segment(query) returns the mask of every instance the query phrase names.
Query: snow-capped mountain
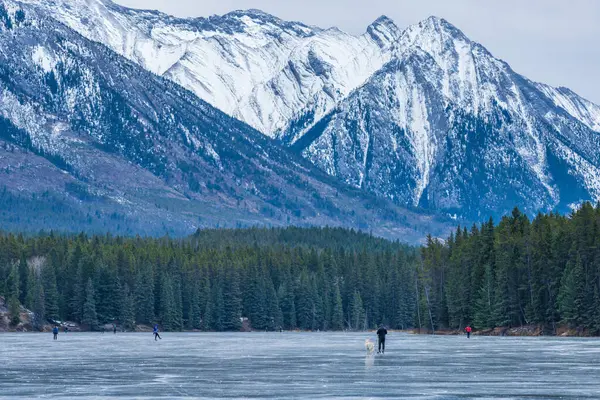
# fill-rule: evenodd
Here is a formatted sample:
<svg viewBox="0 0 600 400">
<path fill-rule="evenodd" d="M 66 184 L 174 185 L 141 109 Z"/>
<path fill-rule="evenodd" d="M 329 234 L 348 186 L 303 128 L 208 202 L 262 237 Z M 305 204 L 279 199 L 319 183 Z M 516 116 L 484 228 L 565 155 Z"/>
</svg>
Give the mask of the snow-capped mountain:
<svg viewBox="0 0 600 400">
<path fill-rule="evenodd" d="M 353 185 L 397 200 L 403 204 L 419 205 L 472 219 L 504 214 L 517 204 L 529 213 L 554 209 L 567 210 L 570 204 L 600 197 L 600 137 L 598 122 L 600 108 L 569 91 L 535 83 L 514 72 L 507 64 L 495 58 L 482 46 L 469 40 L 456 28 L 442 19 L 431 18 L 403 31 L 398 43 L 399 55 L 370 78 L 368 82 L 338 104 L 336 108 L 293 146 L 324 170 Z"/>
<path fill-rule="evenodd" d="M 247 123 L 270 137 L 279 136 L 297 116 L 303 115 L 303 125 L 310 127 L 312 121 L 316 121 L 333 108 L 337 101 L 343 98 L 391 59 L 393 46 L 400 32 L 390 19 L 383 18 L 372 24 L 364 35 L 356 37 L 335 29 L 321 29 L 294 22 L 286 22 L 257 10 L 238 11 L 222 16 L 188 19 L 175 18 L 158 12 L 127 9 L 108 0 L 25 0 L 92 40 L 102 43 L 154 73 L 173 80 L 224 112 Z"/>
<path fill-rule="evenodd" d="M 92 41 L 99 42 L 150 71 L 175 82 L 227 114 L 290 146 L 324 171 L 346 183 L 404 205 L 418 206 L 469 219 L 501 215 L 516 205 L 530 212 L 555 209 L 563 211 L 582 200 L 600 200 L 600 107 L 563 88 L 556 88 L 526 79 L 443 19 L 433 17 L 402 30 L 384 16 L 369 26 L 363 35 L 353 36 L 334 28 L 323 29 L 280 19 L 257 10 L 237 11 L 222 16 L 182 19 L 156 12 L 128 9 L 107 0 L 23 0 L 40 11 L 55 18 Z"/>
<path fill-rule="evenodd" d="M 401 237 L 408 241 L 415 241 L 428 230 L 445 226 L 433 217 L 412 212 L 339 183 L 296 154 L 243 123 L 224 114 L 173 82 L 151 73 L 101 44 L 91 41 L 38 10 L 18 2 L 0 1 L 0 208 L 11 211 L 0 215 L 2 228 L 31 229 L 50 228 L 138 233 L 190 233 L 202 226 L 277 225 L 331 225 L 370 229 L 382 236 Z"/>
</svg>

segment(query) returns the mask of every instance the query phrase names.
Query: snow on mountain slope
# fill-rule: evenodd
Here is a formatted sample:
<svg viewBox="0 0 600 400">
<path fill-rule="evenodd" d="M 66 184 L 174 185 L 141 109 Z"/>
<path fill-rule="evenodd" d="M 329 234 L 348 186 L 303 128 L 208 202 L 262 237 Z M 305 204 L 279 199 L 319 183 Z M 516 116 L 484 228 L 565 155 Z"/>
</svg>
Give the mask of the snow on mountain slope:
<svg viewBox="0 0 600 400">
<path fill-rule="evenodd" d="M 442 18 L 431 17 L 402 31 L 387 17 L 378 18 L 361 36 L 353 36 L 335 29 L 323 29 L 280 19 L 256 10 L 242 11 L 206 18 L 180 19 L 157 12 L 127 9 L 108 0 L 23 0 L 92 40 L 100 42 L 154 73 L 178 83 L 221 110 L 292 147 L 324 171 L 352 185 L 406 205 L 417 205 L 470 218 L 488 214 L 499 215 L 516 204 L 532 213 L 540 209 L 564 208 L 583 199 L 600 199 L 599 157 L 600 107 L 563 88 L 553 88 L 524 78 Z M 49 66 L 43 53 L 35 54 L 42 69 Z"/>
<path fill-rule="evenodd" d="M 384 18 L 373 24 L 364 35 L 356 37 L 334 29 L 324 30 L 293 22 L 286 22 L 256 10 L 238 11 L 221 16 L 191 19 L 176 18 L 157 12 L 128 9 L 106 0 L 26 0 L 90 39 L 105 44 L 120 54 L 153 72 L 177 82 L 214 106 L 272 137 L 284 130 L 299 111 L 309 109 L 313 111 L 315 120 L 332 108 L 337 101 L 359 85 L 391 58 L 391 45 L 398 37 L 399 31 L 392 21 Z"/>
<path fill-rule="evenodd" d="M 442 19 L 430 18 L 404 31 L 399 41 L 397 57 L 370 78 L 366 84 L 355 91 L 293 146 L 302 154 L 331 175 L 336 176 L 353 185 L 393 199 L 403 204 L 419 205 L 472 219 L 493 215 L 500 216 L 517 204 L 530 213 L 558 208 L 565 211 L 572 202 L 600 199 L 600 136 L 589 127 L 593 125 L 594 105 L 583 103 L 574 95 L 569 98 L 571 103 L 585 106 L 554 105 L 558 96 L 549 96 L 550 89 L 542 91 L 538 85 L 517 74 L 505 63 L 495 58 L 480 45 L 469 40 L 456 28 Z M 575 109 L 586 123 L 574 118 Z"/>
<path fill-rule="evenodd" d="M 568 88 L 561 87 L 555 88 L 545 84 L 537 83 L 536 86 L 540 90 L 553 101 L 554 105 L 561 108 L 567 112 L 572 116 L 585 124 L 591 129 L 600 133 L 600 106 L 593 103 L 579 96 Z"/>
<path fill-rule="evenodd" d="M 151 73 L 101 44 L 88 40 L 63 24 L 25 4 L 0 0 L 0 181 L 0 208 L 12 210 L 0 216 L 0 224 L 23 230 L 40 218 L 40 227 L 72 230 L 97 230 L 133 234 L 189 234 L 199 227 L 263 225 L 332 225 L 368 229 L 379 235 L 417 241 L 428 232 L 446 228 L 445 221 L 424 213 L 417 213 L 347 186 L 328 176 L 301 157 L 247 125 L 224 114 L 173 82 Z"/>
</svg>

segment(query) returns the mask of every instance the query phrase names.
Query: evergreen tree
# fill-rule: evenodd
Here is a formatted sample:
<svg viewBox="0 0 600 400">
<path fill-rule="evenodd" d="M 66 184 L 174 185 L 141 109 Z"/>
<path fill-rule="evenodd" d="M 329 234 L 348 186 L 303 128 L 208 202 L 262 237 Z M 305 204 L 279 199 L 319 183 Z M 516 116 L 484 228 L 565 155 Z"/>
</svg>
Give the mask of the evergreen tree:
<svg viewBox="0 0 600 400">
<path fill-rule="evenodd" d="M 20 323 L 20 319 L 21 305 L 20 305 L 18 297 L 13 294 L 9 297 L 8 304 L 8 309 L 10 317 L 10 324 L 13 325 L 17 325 Z"/>
<path fill-rule="evenodd" d="M 83 308 L 86 298 L 86 288 L 84 278 L 83 266 L 81 262 L 79 262 L 77 267 L 75 281 L 73 286 L 72 295 L 70 302 L 70 314 L 73 319 L 78 322 L 82 322 L 83 316 Z"/>
<path fill-rule="evenodd" d="M 284 282 L 280 287 L 278 293 L 278 297 L 280 306 L 282 311 L 283 319 L 283 326 L 287 329 L 294 329 L 297 327 L 296 310 L 295 301 L 295 297 L 292 284 L 290 279 L 287 275 Z"/>
<path fill-rule="evenodd" d="M 43 288 L 45 303 L 45 309 L 46 317 L 51 320 L 57 320 L 60 318 L 59 313 L 59 295 L 54 267 L 49 261 L 42 270 L 42 276 Z"/>
<path fill-rule="evenodd" d="M 191 284 L 192 288 L 190 295 L 190 311 L 188 321 L 188 329 L 202 329 L 202 316 L 201 303 L 200 284 L 198 280 L 194 280 Z"/>
<path fill-rule="evenodd" d="M 95 292 L 93 283 L 91 278 L 89 278 L 85 290 L 86 295 L 85 302 L 83 306 L 83 313 L 81 323 L 86 326 L 92 331 L 96 329 L 98 324 L 95 301 Z"/>
<path fill-rule="evenodd" d="M 162 276 L 161 287 L 161 294 L 160 298 L 161 300 L 159 310 L 159 316 L 162 326 L 165 331 L 172 331 L 177 329 L 177 318 L 175 308 L 175 301 L 172 281 L 171 277 L 166 274 Z"/>
<path fill-rule="evenodd" d="M 341 295 L 338 284 L 335 285 L 333 300 L 333 307 L 332 320 L 330 325 L 333 330 L 343 330 L 344 326 L 343 307 Z"/>
<path fill-rule="evenodd" d="M 32 307 L 33 317 L 32 324 L 34 330 L 42 331 L 46 320 L 45 298 L 43 286 L 40 278 L 36 276 L 34 281 L 29 280 L 29 285 L 34 287 L 34 293 L 32 303 Z"/>
<path fill-rule="evenodd" d="M 221 293 L 219 301 L 224 305 L 222 307 L 223 311 L 222 327 L 218 330 L 233 331 L 238 331 L 242 328 L 241 315 L 242 308 L 241 293 L 239 285 L 239 276 L 235 268 L 229 268 L 224 284 L 224 290 L 219 293 Z"/>
<path fill-rule="evenodd" d="M 564 322 L 572 326 L 579 326 L 583 321 L 583 309 L 585 308 L 584 295 L 585 291 L 584 282 L 584 273 L 582 265 L 581 258 L 578 256 L 575 262 L 569 261 L 565 270 L 561 284 L 558 301 L 560 312 Z"/>
<path fill-rule="evenodd" d="M 283 326 L 283 315 L 279 305 L 278 297 L 271 279 L 267 279 L 266 305 L 269 318 L 266 328 L 271 331 L 279 329 Z"/>
<path fill-rule="evenodd" d="M 352 305 L 351 329 L 357 330 L 361 330 L 363 326 L 364 322 L 364 311 L 363 306 L 362 299 L 359 292 L 355 291 L 353 298 Z"/>
<path fill-rule="evenodd" d="M 182 290 L 181 281 L 177 275 L 173 280 L 173 294 L 174 318 L 175 316 L 173 329 L 178 331 L 182 330 L 184 326 L 183 319 L 183 309 Z"/>
<path fill-rule="evenodd" d="M 119 320 L 123 329 L 129 331 L 134 329 L 135 327 L 134 299 L 130 292 L 127 284 L 123 284 L 121 289 L 122 291 L 121 297 L 122 301 L 119 316 Z"/>
<path fill-rule="evenodd" d="M 155 303 L 154 279 L 151 269 L 147 267 L 137 272 L 135 277 L 134 292 L 136 312 L 135 313 L 137 322 L 141 323 L 150 324 L 154 321 L 155 311 L 154 313 Z"/>
<path fill-rule="evenodd" d="M 15 297 L 17 301 L 19 301 L 20 295 L 20 285 L 19 270 L 17 265 L 13 265 L 10 270 L 10 272 L 7 278 L 6 287 L 6 298 L 10 299 Z"/>
<path fill-rule="evenodd" d="M 36 280 L 36 272 L 33 268 L 29 268 L 26 272 L 28 274 L 28 278 L 24 281 L 28 283 L 27 284 L 26 289 L 27 291 L 23 301 L 23 305 L 27 308 L 32 309 L 35 300 L 36 294 L 37 289 L 35 284 Z"/>
<path fill-rule="evenodd" d="M 486 328 L 491 328 L 495 326 L 494 313 L 494 275 L 491 266 L 488 264 L 484 266 L 484 274 L 476 298 L 476 303 L 474 307 L 474 317 L 473 326 L 479 329 Z"/>
<path fill-rule="evenodd" d="M 19 301 L 27 306 L 31 306 L 33 304 L 27 303 L 26 296 L 33 290 L 29 287 L 34 285 L 29 285 L 31 275 L 29 266 L 23 253 L 20 258 L 18 266 L 19 286 Z"/>
<path fill-rule="evenodd" d="M 210 297 L 208 297 L 206 303 L 203 316 L 201 328 L 204 331 L 210 331 L 215 329 L 215 325 L 213 317 L 214 313 L 213 310 L 213 300 L 217 297 L 213 295 L 213 291 L 207 282 L 207 286 L 208 287 L 204 288 L 209 290 Z"/>
</svg>

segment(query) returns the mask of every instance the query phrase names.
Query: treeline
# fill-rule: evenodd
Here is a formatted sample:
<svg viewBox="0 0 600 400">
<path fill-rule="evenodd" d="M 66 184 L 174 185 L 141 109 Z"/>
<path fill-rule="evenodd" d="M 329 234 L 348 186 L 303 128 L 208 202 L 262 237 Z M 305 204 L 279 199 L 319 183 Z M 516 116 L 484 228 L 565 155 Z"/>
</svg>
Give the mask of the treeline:
<svg viewBox="0 0 600 400">
<path fill-rule="evenodd" d="M 444 328 L 461 329 L 468 323 L 478 328 L 511 327 L 534 324 L 545 327 L 547 333 L 556 333 L 558 326 L 564 326 L 597 335 L 600 331 L 600 204 L 594 208 L 590 203 L 584 203 L 581 208 L 567 217 L 555 214 L 539 215 L 532 221 L 517 209 L 501 220 L 496 227 L 492 221 L 470 229 L 460 228 L 444 242 L 428 238 L 426 246 L 422 250 L 422 263 L 419 267 L 419 280 L 422 284 L 419 299 L 419 311 L 427 328 Z"/>
<path fill-rule="evenodd" d="M 136 324 L 160 324 L 164 330 L 196 329 L 210 331 L 236 331 L 241 329 L 243 317 L 256 330 L 298 329 L 317 330 L 364 329 L 383 323 L 393 328 L 407 328 L 414 325 L 417 301 L 416 271 L 419 255 L 416 249 L 349 230 L 326 228 L 253 229 L 201 231 L 187 239 L 161 239 L 102 236 L 41 234 L 33 237 L 0 233 L 0 294 L 7 299 L 14 324 L 18 322 L 19 305 L 23 305 L 35 312 L 34 328 L 38 329 L 47 321 L 74 321 L 94 330 L 106 323 L 116 323 L 129 331 Z"/>
<path fill-rule="evenodd" d="M 592 334 L 600 334 L 600 207 L 586 203 L 569 216 L 539 214 L 533 221 L 516 209 L 496 225 L 492 220 L 468 229 L 459 227 L 446 241 L 428 237 L 426 245 L 418 249 L 350 230 L 327 228 L 243 229 L 220 229 L 199 231 L 191 237 L 183 239 L 41 234 L 27 237 L 11 234 L 0 234 L 0 293 L 8 302 L 12 323 L 17 323 L 20 305 L 34 311 L 33 326 L 38 329 L 48 320 L 75 321 L 91 329 L 114 322 L 130 331 L 137 324 L 159 324 L 166 330 L 196 329 L 210 331 L 241 330 L 244 317 L 255 330 L 299 329 L 312 330 L 368 329 L 382 323 L 391 328 L 463 329 L 468 323 L 478 329 L 539 324 L 550 334 L 565 326 Z"/>
</svg>

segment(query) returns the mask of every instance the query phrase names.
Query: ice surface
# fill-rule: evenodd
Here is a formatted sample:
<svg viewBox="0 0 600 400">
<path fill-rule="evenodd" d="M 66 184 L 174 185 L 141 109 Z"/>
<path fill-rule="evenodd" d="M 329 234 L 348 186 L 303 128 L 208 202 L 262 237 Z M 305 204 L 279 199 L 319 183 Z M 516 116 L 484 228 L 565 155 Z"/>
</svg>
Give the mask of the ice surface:
<svg viewBox="0 0 600 400">
<path fill-rule="evenodd" d="M 0 396 L 28 398 L 44 397 L 53 398 L 175 398 L 184 397 L 207 398 L 306 398 L 410 398 L 414 399 L 501 398 L 597 398 L 600 392 L 600 340 L 556 338 L 513 338 L 424 336 L 389 333 L 386 355 L 366 355 L 364 340 L 375 336 L 367 333 L 209 333 L 164 333 L 161 341 L 154 342 L 151 333 L 114 334 L 108 333 L 60 333 L 58 341 L 53 341 L 51 334 L 0 334 Z"/>
</svg>

